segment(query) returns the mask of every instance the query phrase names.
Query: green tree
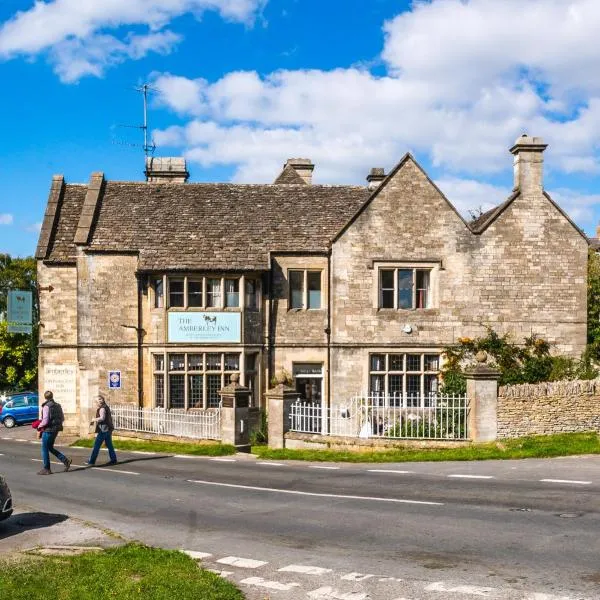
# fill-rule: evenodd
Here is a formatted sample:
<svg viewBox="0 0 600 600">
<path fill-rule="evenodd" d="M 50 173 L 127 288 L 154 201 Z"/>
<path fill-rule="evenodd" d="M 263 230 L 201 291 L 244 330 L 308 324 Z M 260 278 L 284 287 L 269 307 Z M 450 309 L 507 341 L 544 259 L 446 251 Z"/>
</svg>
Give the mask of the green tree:
<svg viewBox="0 0 600 600">
<path fill-rule="evenodd" d="M 36 287 L 36 262 L 34 258 L 13 258 L 9 255 L 0 253 L 0 312 L 4 317 L 0 323 L 0 390 L 22 389 L 35 387 L 37 383 L 37 350 L 39 311 Z M 8 333 L 6 320 L 7 304 L 7 294 L 8 290 L 24 290 L 31 291 L 33 295 L 33 330 L 31 335 Z"/>
<path fill-rule="evenodd" d="M 591 359 L 596 361 L 600 360 L 600 254 L 590 248 L 588 260 L 588 285 L 587 289 L 588 311 L 588 326 L 587 330 L 588 352 Z"/>
</svg>

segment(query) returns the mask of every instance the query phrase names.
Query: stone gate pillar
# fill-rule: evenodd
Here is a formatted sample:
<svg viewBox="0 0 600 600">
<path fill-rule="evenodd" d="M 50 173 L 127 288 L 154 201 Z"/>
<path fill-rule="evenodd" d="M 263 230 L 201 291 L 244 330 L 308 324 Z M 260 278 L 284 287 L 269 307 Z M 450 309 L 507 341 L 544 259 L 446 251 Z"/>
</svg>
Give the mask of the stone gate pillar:
<svg viewBox="0 0 600 600">
<path fill-rule="evenodd" d="M 285 434 L 290 428 L 290 418 L 291 405 L 298 400 L 299 396 L 298 392 L 285 384 L 286 378 L 283 373 L 276 374 L 276 386 L 272 388 L 266 393 L 267 403 L 268 435 L 268 443 L 270 448 L 285 448 L 284 440 Z"/>
<path fill-rule="evenodd" d="M 219 393 L 221 397 L 221 441 L 225 444 L 231 444 L 237 446 L 248 446 L 249 442 L 249 403 L 251 390 L 239 384 L 239 375 L 233 374 L 229 385 L 225 386 Z"/>
<path fill-rule="evenodd" d="M 466 370 L 465 374 L 467 381 L 467 395 L 470 407 L 469 418 L 469 433 L 473 442 L 482 442 L 495 441 L 497 437 L 497 417 L 498 383 L 500 372 L 496 369 L 486 364 L 487 356 L 486 352 L 479 352 L 476 356 L 477 364 L 473 367 Z"/>
</svg>

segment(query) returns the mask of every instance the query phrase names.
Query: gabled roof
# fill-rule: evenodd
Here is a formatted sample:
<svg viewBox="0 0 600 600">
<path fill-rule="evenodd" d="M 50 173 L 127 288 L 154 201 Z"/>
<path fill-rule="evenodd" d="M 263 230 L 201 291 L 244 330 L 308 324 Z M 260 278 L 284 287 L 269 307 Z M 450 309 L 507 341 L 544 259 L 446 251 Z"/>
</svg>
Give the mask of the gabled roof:
<svg viewBox="0 0 600 600">
<path fill-rule="evenodd" d="M 105 181 L 96 205 L 94 217 L 86 242 L 81 244 L 84 249 L 95 251 L 139 252 L 141 270 L 202 269 L 227 270 L 265 270 L 269 268 L 269 254 L 276 252 L 326 252 L 332 236 L 368 198 L 370 191 L 361 186 L 211 184 L 185 184 Z M 54 220 L 52 242 L 37 257 L 52 262 L 73 262 L 76 254 L 74 239 L 89 186 L 65 185 L 60 213 Z"/>
<path fill-rule="evenodd" d="M 464 225 L 468 228 L 467 224 L 461 215 L 434 182 L 430 178 L 425 171 L 416 160 L 411 153 L 406 153 L 380 184 L 372 193 L 366 202 L 362 204 L 351 218 L 343 226 L 332 239 L 333 243 L 339 239 L 344 233 L 356 220 L 368 206 L 379 194 L 407 162 L 410 161 L 419 169 L 431 185 L 440 195 Z"/>
<path fill-rule="evenodd" d="M 297 184 L 307 185 L 305 181 L 298 173 L 291 164 L 286 164 L 284 168 L 274 182 L 274 184 L 278 185 L 282 185 Z"/>
</svg>

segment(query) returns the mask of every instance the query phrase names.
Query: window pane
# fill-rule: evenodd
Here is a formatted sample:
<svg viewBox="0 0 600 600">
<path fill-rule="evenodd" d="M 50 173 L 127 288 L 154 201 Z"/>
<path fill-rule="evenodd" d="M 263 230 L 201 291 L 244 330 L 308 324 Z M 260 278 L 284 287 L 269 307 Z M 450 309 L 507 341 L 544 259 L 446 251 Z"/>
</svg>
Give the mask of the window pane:
<svg viewBox="0 0 600 600">
<path fill-rule="evenodd" d="M 321 309 L 321 272 L 308 272 L 307 274 L 308 284 L 308 309 Z"/>
<path fill-rule="evenodd" d="M 174 371 L 185 370 L 185 365 L 184 354 L 169 354 L 169 370 Z"/>
<path fill-rule="evenodd" d="M 164 305 L 164 291 L 163 278 L 157 278 L 154 282 L 154 292 L 155 300 L 154 304 L 155 308 L 162 308 Z"/>
<path fill-rule="evenodd" d="M 371 358 L 370 363 L 370 371 L 385 371 L 385 355 L 381 354 L 372 354 L 370 358 Z"/>
<path fill-rule="evenodd" d="M 406 371 L 421 371 L 421 354 L 407 354 L 406 357 L 407 361 L 406 366 Z"/>
<path fill-rule="evenodd" d="M 433 394 L 437 393 L 438 389 L 438 376 L 429 374 L 424 376 L 424 389 L 426 394 Z"/>
<path fill-rule="evenodd" d="M 423 270 L 416 270 L 416 308 L 430 308 L 430 272 Z"/>
<path fill-rule="evenodd" d="M 207 370 L 216 370 L 221 371 L 221 353 L 210 353 L 206 355 L 206 366 Z"/>
<path fill-rule="evenodd" d="M 413 308 L 412 294 L 413 292 L 413 273 L 412 269 L 398 269 L 398 308 L 407 309 Z"/>
<path fill-rule="evenodd" d="M 221 388 L 221 375 L 207 375 L 207 406 L 210 408 L 215 408 L 219 406 L 220 401 L 220 397 L 218 393 Z"/>
<path fill-rule="evenodd" d="M 369 394 L 375 396 L 383 396 L 385 387 L 384 386 L 384 375 L 370 375 L 370 385 Z"/>
<path fill-rule="evenodd" d="M 199 371 L 203 369 L 203 354 L 188 354 L 188 370 L 195 371 Z"/>
<path fill-rule="evenodd" d="M 188 375 L 188 399 L 190 408 L 203 408 L 203 375 Z"/>
<path fill-rule="evenodd" d="M 154 376 L 154 388 L 155 406 L 158 407 L 164 408 L 164 374 L 158 374 Z"/>
<path fill-rule="evenodd" d="M 221 304 L 221 279 L 207 279 L 207 307 L 219 307 Z"/>
<path fill-rule="evenodd" d="M 201 307 L 203 304 L 203 297 L 202 299 L 203 291 L 202 280 L 196 280 L 188 279 L 188 307 Z"/>
<path fill-rule="evenodd" d="M 239 307 L 239 279 L 225 279 L 225 307 Z"/>
<path fill-rule="evenodd" d="M 169 279 L 169 307 L 184 307 L 184 281 L 181 279 Z"/>
<path fill-rule="evenodd" d="M 404 369 L 403 362 L 404 354 L 390 354 L 389 357 L 389 371 L 403 371 Z"/>
<path fill-rule="evenodd" d="M 256 354 L 248 354 L 245 358 L 245 362 L 246 370 L 249 371 L 255 371 L 256 369 L 256 360 L 258 355 Z"/>
<path fill-rule="evenodd" d="M 304 271 L 290 271 L 289 274 L 290 298 L 290 308 L 303 308 L 304 304 L 303 298 L 304 292 Z"/>
<path fill-rule="evenodd" d="M 388 382 L 389 390 L 388 388 L 389 398 L 389 402 L 391 406 L 402 406 L 403 382 L 403 375 L 389 375 Z"/>
<path fill-rule="evenodd" d="M 170 408 L 185 408 L 185 375 L 169 375 L 169 402 Z"/>
<path fill-rule="evenodd" d="M 394 308 L 394 270 L 380 270 L 380 308 Z"/>
<path fill-rule="evenodd" d="M 439 371 L 439 355 L 425 355 L 425 371 Z"/>
<path fill-rule="evenodd" d="M 240 354 L 235 353 L 226 353 L 225 356 L 225 371 L 239 371 Z"/>
<path fill-rule="evenodd" d="M 421 375 L 406 375 L 406 382 L 407 406 L 420 406 L 420 387 Z"/>
<path fill-rule="evenodd" d="M 164 355 L 160 354 L 155 354 L 154 357 L 154 370 L 157 371 L 164 371 Z"/>
<path fill-rule="evenodd" d="M 257 287 L 256 280 L 250 279 L 245 279 L 245 291 L 246 295 L 245 300 L 245 307 L 250 310 L 255 310 L 257 307 Z"/>
</svg>

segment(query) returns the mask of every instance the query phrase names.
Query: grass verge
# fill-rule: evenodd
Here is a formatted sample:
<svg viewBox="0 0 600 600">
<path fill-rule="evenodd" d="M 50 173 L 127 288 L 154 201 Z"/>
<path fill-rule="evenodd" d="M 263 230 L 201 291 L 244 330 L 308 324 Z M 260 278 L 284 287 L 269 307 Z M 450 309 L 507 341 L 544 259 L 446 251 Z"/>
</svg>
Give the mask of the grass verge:
<svg viewBox="0 0 600 600">
<path fill-rule="evenodd" d="M 163 600 L 171 597 L 180 600 L 243 600 L 243 594 L 231 583 L 210 572 L 200 569 L 194 561 L 183 553 L 152 548 L 136 544 L 130 544 L 121 547 L 70 557 L 58 557 L 29 559 L 21 562 L 0 565 L 0 598 L 15 600 L 45 600 L 52 598 L 63 600 L 97 600 L 104 597 L 113 600 Z"/>
<path fill-rule="evenodd" d="M 594 432 L 586 432 L 540 436 L 531 436 L 515 439 L 509 439 L 491 443 L 475 444 L 466 447 L 431 449 L 403 448 L 382 450 L 354 451 L 291 449 L 271 449 L 265 446 L 253 447 L 252 452 L 261 459 L 344 462 L 363 463 L 442 461 L 462 461 L 504 459 L 544 458 L 585 454 L 600 454 L 600 436 Z"/>
<path fill-rule="evenodd" d="M 208 443 L 202 444 L 179 442 L 170 442 L 158 440 L 133 440 L 113 439 L 113 444 L 117 450 L 128 451 L 145 451 L 169 454 L 183 454 L 201 456 L 222 456 L 231 455 L 236 453 L 236 448 L 232 445 L 216 443 Z M 80 439 L 70 445 L 77 447 L 92 448 L 94 443 L 94 439 Z"/>
</svg>

